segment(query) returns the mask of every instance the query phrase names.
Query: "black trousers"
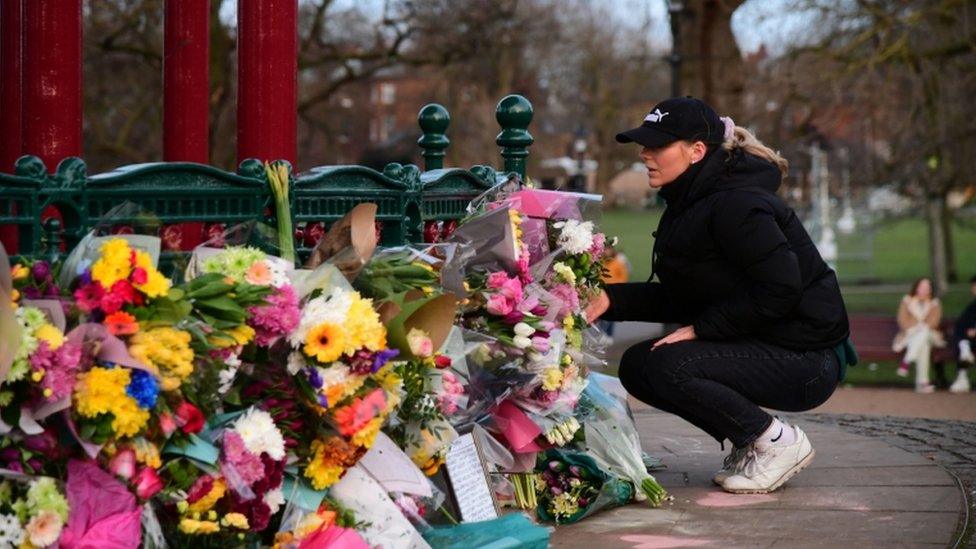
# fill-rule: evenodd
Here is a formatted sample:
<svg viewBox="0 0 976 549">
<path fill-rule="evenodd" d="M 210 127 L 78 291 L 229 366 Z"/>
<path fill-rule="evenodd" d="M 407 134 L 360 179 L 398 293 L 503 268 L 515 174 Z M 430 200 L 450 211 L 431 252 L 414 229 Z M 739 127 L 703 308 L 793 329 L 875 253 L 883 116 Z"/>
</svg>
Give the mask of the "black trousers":
<svg viewBox="0 0 976 549">
<path fill-rule="evenodd" d="M 706 432 L 720 442 L 727 439 L 740 448 L 752 443 L 772 423 L 772 417 L 759 407 L 785 411 L 806 411 L 826 402 L 838 384 L 839 362 L 832 349 L 813 351 L 794 351 L 758 341 L 733 341 L 727 342 L 691 341 L 661 346 L 652 351 L 653 340 L 647 340 L 630 347 L 621 358 L 619 378 L 630 394 L 656 408 L 678 415 Z"/>
</svg>

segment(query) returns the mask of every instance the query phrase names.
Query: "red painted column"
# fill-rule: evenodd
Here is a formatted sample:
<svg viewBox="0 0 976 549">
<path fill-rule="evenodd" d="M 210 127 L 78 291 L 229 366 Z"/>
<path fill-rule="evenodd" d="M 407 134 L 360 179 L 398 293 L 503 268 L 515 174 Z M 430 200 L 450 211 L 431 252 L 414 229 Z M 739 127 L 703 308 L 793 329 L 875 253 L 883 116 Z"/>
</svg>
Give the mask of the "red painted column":
<svg viewBox="0 0 976 549">
<path fill-rule="evenodd" d="M 60 161 L 67 156 L 80 156 L 82 148 L 82 4 L 81 0 L 28 0 L 23 3 L 24 34 L 23 39 L 23 153 L 39 156 L 45 163 L 49 171 L 53 172 Z"/>
<path fill-rule="evenodd" d="M 0 0 L 0 172 L 11 173 L 14 169 L 14 163 L 21 154 L 22 146 L 22 0 Z M 9 253 L 19 252 L 19 236 L 17 227 L 13 225 L 0 226 L 0 242 Z M 9 213 L 16 214 L 12 204 Z"/>
<path fill-rule="evenodd" d="M 263 160 L 285 159 L 296 165 L 297 81 L 297 0 L 238 0 L 238 162 L 251 157 Z"/>
<path fill-rule="evenodd" d="M 164 19 L 164 51 L 163 158 L 167 161 L 185 161 L 208 163 L 209 155 L 208 131 L 209 113 L 209 22 L 210 2 L 206 0 L 166 0 Z"/>
<path fill-rule="evenodd" d="M 22 21 L 21 0 L 0 0 L 0 172 L 9 173 L 13 171 L 13 163 L 21 156 L 22 146 L 22 41 Z"/>
</svg>

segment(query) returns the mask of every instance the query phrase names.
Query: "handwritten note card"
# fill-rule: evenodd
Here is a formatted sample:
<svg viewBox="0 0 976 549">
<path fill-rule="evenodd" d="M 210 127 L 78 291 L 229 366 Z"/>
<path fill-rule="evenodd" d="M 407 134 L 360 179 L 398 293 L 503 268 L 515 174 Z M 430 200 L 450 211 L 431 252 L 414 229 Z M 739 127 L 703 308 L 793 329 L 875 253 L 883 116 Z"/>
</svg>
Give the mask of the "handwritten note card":
<svg viewBox="0 0 976 549">
<path fill-rule="evenodd" d="M 483 465 L 473 438 L 470 433 L 459 437 L 453 442 L 446 459 L 446 466 L 450 481 L 462 518 L 463 522 L 471 522 L 495 519 L 498 515 L 492 497 Z"/>
</svg>

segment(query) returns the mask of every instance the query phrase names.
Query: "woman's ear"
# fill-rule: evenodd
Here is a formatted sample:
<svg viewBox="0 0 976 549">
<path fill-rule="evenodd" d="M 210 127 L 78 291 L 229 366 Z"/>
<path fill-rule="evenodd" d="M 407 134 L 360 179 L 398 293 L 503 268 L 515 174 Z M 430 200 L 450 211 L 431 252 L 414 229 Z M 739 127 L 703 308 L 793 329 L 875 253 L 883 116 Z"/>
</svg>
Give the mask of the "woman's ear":
<svg viewBox="0 0 976 549">
<path fill-rule="evenodd" d="M 693 164 L 697 163 L 703 159 L 707 151 L 707 146 L 701 141 L 696 141 L 692 144 L 691 155 L 691 163 Z"/>
</svg>

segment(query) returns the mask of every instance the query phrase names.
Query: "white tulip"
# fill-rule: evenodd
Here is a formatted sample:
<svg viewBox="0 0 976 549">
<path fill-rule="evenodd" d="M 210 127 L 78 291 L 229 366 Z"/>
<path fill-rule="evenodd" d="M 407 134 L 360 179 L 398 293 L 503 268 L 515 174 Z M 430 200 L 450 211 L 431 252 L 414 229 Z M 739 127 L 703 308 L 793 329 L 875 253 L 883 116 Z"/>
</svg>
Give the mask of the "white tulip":
<svg viewBox="0 0 976 549">
<path fill-rule="evenodd" d="M 535 333 L 535 329 L 526 323 L 524 322 L 518 322 L 514 327 L 514 333 L 518 336 L 528 337 Z"/>
</svg>

